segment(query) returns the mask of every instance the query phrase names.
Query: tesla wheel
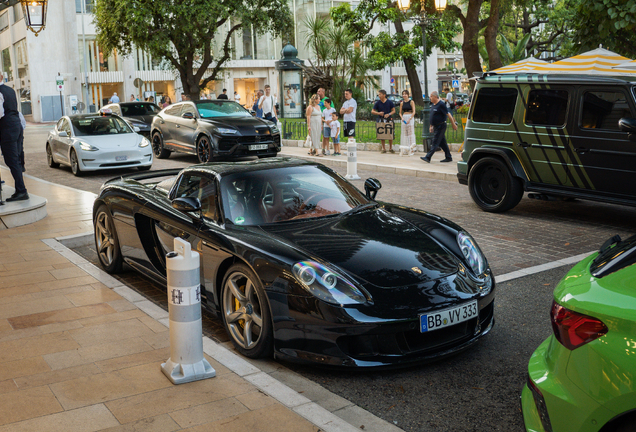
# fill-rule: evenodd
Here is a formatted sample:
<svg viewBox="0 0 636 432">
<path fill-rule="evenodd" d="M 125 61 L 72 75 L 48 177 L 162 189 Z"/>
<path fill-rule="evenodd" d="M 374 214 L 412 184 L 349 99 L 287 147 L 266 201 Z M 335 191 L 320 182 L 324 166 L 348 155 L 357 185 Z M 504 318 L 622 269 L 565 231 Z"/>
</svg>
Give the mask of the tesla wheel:
<svg viewBox="0 0 636 432">
<path fill-rule="evenodd" d="M 78 177 L 83 175 L 83 173 L 81 170 L 77 154 L 75 150 L 71 150 L 70 156 L 70 160 L 71 168 L 73 174 Z"/>
<path fill-rule="evenodd" d="M 46 154 L 48 166 L 52 168 L 57 168 L 61 165 L 60 164 L 55 162 L 52 153 L 52 151 L 49 144 L 47 142 L 46 149 Z"/>
<path fill-rule="evenodd" d="M 196 146 L 197 153 L 198 159 L 200 163 L 204 163 L 211 162 L 213 158 L 212 146 L 208 137 L 206 136 L 201 136 L 198 140 Z"/>
<path fill-rule="evenodd" d="M 165 149 L 163 145 L 163 140 L 162 136 L 159 132 L 155 132 L 152 136 L 152 148 L 154 156 L 159 159 L 164 159 L 170 157 L 171 151 Z"/>
<path fill-rule="evenodd" d="M 272 355 L 273 346 L 273 333 L 270 312 L 265 292 L 261 287 L 259 279 L 245 264 L 234 264 L 226 273 L 223 283 L 221 297 L 223 321 L 227 332 L 237 350 L 242 354 L 250 358 L 259 358 Z"/>
<path fill-rule="evenodd" d="M 110 273 L 117 273 L 121 272 L 123 262 L 117 235 L 112 217 L 106 205 L 102 204 L 97 211 L 94 220 L 94 232 L 96 249 L 99 261 L 104 270 Z"/>
<path fill-rule="evenodd" d="M 523 196 L 524 191 L 520 180 L 512 176 L 508 168 L 504 162 L 498 158 L 486 157 L 476 162 L 470 171 L 468 181 L 469 191 L 472 198 L 477 205 L 483 210 L 489 212 L 498 213 L 508 211 L 517 205 Z"/>
</svg>

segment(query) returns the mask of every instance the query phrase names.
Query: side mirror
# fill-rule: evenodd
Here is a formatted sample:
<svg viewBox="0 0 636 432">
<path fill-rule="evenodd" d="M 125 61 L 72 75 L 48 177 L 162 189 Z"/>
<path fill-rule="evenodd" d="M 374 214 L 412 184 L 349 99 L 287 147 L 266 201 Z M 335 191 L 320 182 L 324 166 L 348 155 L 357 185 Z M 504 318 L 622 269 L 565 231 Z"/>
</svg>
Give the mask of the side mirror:
<svg viewBox="0 0 636 432">
<path fill-rule="evenodd" d="M 621 131 L 630 133 L 631 134 L 636 134 L 636 119 L 632 118 L 621 118 L 618 123 L 619 127 Z"/>
<path fill-rule="evenodd" d="M 371 200 L 375 200 L 377 193 L 381 188 L 382 186 L 379 180 L 374 178 L 370 178 L 365 181 L 364 185 L 365 189 L 366 197 Z"/>
<path fill-rule="evenodd" d="M 177 198 L 172 201 L 172 207 L 182 212 L 195 212 L 201 210 L 201 203 L 198 198 L 186 197 Z"/>
<path fill-rule="evenodd" d="M 136 126 L 133 127 L 134 132 L 138 133 L 139 131 L 140 133 L 140 128 Z"/>
<path fill-rule="evenodd" d="M 59 137 L 67 137 L 69 136 L 67 132 L 65 131 L 60 131 L 58 134 Z"/>
<path fill-rule="evenodd" d="M 195 119 L 194 114 L 190 112 L 187 112 L 182 115 L 182 118 L 187 119 Z"/>
</svg>

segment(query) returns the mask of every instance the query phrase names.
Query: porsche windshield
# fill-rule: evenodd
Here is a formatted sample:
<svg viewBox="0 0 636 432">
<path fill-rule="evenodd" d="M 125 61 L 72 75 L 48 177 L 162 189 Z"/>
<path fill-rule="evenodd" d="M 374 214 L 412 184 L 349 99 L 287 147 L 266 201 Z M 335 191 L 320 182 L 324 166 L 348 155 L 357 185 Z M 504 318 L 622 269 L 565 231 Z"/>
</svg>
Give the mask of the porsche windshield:
<svg viewBox="0 0 636 432">
<path fill-rule="evenodd" d="M 196 104 L 199 114 L 202 118 L 215 118 L 233 116 L 231 117 L 244 116 L 251 117 L 250 113 L 238 103 L 231 101 L 203 101 Z"/>
<path fill-rule="evenodd" d="M 133 132 L 124 120 L 118 117 L 110 116 L 101 116 L 97 115 L 95 116 L 75 117 L 71 117 L 72 123 L 76 136 L 106 135 L 113 134 L 120 134 L 133 133 Z"/>
<path fill-rule="evenodd" d="M 315 166 L 281 168 L 233 174 L 223 178 L 221 184 L 223 207 L 226 219 L 237 225 L 257 225 L 333 215 L 343 213 L 370 201 L 354 187 L 339 176 Z"/>
</svg>

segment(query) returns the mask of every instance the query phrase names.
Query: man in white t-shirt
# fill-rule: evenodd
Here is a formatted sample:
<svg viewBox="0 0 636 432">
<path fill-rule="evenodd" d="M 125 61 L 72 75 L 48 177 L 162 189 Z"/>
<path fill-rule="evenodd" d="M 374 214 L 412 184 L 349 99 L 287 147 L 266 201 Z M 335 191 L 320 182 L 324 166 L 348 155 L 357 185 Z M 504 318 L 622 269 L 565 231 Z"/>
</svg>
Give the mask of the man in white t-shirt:
<svg viewBox="0 0 636 432">
<path fill-rule="evenodd" d="M 343 115 L 344 129 L 344 134 L 345 138 L 355 137 L 356 112 L 357 108 L 357 104 L 356 100 L 352 96 L 352 89 L 347 89 L 344 94 L 345 96 L 345 101 L 341 108 L 339 113 Z"/>
<path fill-rule="evenodd" d="M 269 85 L 265 85 L 265 94 L 260 97 L 258 106 L 262 110 L 264 119 L 276 122 L 277 115 L 276 106 L 277 101 L 275 97 L 271 93 L 271 89 Z"/>
<path fill-rule="evenodd" d="M 323 111 L 321 112 L 323 125 L 323 139 L 322 146 L 324 155 L 330 155 L 329 148 L 329 140 L 331 133 L 330 125 L 332 118 L 331 114 L 337 111 L 331 107 L 331 101 L 329 98 L 325 98 L 323 101 L 325 107 Z"/>
<path fill-rule="evenodd" d="M 234 98 L 235 102 L 240 103 L 240 100 L 241 98 L 237 91 L 235 91 L 234 94 Z"/>
</svg>

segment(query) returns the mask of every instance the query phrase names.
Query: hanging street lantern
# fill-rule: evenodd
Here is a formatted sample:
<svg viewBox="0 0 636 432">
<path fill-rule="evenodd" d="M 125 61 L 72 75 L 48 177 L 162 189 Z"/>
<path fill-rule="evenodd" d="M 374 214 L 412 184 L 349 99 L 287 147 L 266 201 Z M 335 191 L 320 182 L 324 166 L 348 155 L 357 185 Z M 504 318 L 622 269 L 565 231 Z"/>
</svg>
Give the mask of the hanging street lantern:
<svg viewBox="0 0 636 432">
<path fill-rule="evenodd" d="M 46 24 L 47 0 L 19 0 L 22 6 L 25 22 L 28 29 L 34 32 L 36 37 L 44 28 Z"/>
<path fill-rule="evenodd" d="M 446 9 L 447 5 L 447 0 L 435 0 L 435 5 L 436 9 L 438 12 L 442 12 Z"/>
</svg>

